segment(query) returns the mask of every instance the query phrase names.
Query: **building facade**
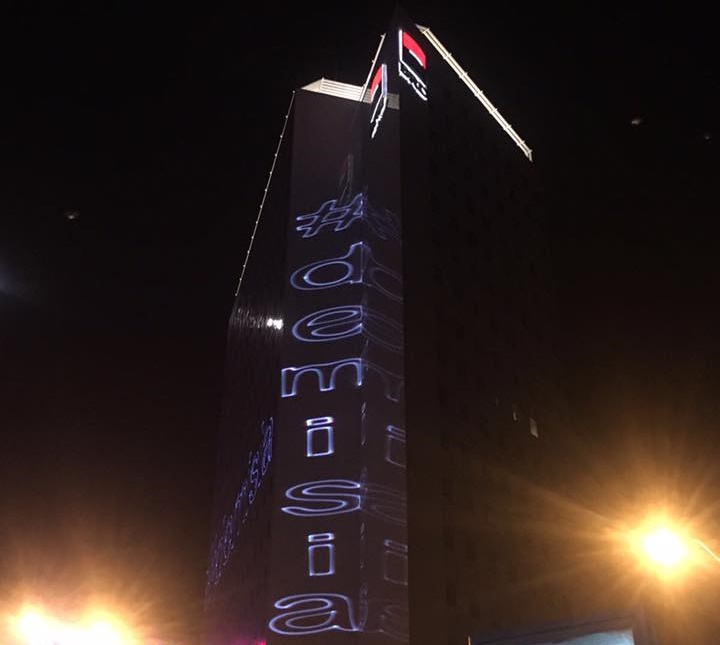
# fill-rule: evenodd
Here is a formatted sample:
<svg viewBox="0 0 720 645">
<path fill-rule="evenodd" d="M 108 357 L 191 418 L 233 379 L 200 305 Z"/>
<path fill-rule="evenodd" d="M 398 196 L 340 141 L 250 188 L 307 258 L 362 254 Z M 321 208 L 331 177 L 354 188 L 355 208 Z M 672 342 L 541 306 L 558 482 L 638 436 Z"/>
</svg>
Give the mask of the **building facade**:
<svg viewBox="0 0 720 645">
<path fill-rule="evenodd" d="M 468 80 L 432 33 L 397 13 L 384 37 L 365 86 L 320 81 L 295 92 L 275 168 L 230 319 L 213 538 L 206 593 L 210 645 L 407 642 L 458 645 L 469 642 L 541 643 L 535 636 L 506 636 L 519 629 L 566 623 L 578 614 L 619 612 L 613 599 L 585 601 L 558 571 L 559 562 L 575 573 L 564 537 L 554 533 L 566 507 L 553 497 L 564 485 L 565 470 L 559 440 L 564 419 L 550 339 L 548 260 L 531 153 L 525 144 Z M 634 618 L 616 633 L 631 634 Z"/>
</svg>

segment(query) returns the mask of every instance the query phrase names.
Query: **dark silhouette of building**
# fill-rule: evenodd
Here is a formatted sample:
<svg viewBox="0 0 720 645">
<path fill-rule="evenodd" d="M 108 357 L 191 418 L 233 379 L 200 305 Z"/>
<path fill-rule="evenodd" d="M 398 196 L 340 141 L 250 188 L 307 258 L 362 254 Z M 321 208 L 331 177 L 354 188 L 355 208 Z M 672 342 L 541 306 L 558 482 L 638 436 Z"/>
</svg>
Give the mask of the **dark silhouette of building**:
<svg viewBox="0 0 720 645">
<path fill-rule="evenodd" d="M 564 497 L 573 469 L 562 434 L 566 421 L 550 339 L 552 302 L 542 211 L 530 150 L 432 34 L 397 13 L 385 35 L 364 87 L 321 80 L 295 92 L 229 324 L 225 403 L 221 431 L 215 525 L 206 596 L 211 645 L 275 643 L 406 642 L 457 645 L 467 642 L 541 643 L 541 636 L 570 639 L 589 632 L 567 625 L 581 618 L 598 618 L 591 630 L 641 638 L 639 618 L 613 595 L 597 592 L 596 560 L 579 560 L 576 537 L 592 523 Z M 503 637 L 524 630 L 537 635 Z"/>
</svg>

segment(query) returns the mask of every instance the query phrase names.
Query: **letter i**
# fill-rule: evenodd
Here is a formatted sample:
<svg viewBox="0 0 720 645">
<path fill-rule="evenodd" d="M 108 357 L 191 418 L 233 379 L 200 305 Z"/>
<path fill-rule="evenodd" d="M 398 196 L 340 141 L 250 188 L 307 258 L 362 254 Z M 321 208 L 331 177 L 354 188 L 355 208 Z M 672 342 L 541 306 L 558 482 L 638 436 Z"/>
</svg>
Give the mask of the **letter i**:
<svg viewBox="0 0 720 645">
<path fill-rule="evenodd" d="M 330 455 L 334 453 L 334 418 L 329 417 L 322 417 L 310 418 L 306 420 L 306 457 L 318 457 Z"/>
<path fill-rule="evenodd" d="M 333 543 L 335 539 L 335 533 L 308 534 L 308 572 L 310 577 L 334 575 L 335 570 L 335 547 Z"/>
</svg>

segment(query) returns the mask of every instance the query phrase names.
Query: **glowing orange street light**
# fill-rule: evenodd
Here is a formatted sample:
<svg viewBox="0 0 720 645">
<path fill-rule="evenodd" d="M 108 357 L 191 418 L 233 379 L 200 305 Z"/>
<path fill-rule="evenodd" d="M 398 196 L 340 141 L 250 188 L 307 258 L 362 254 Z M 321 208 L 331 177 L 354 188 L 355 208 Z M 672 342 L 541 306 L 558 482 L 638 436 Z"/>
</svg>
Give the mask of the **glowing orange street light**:
<svg viewBox="0 0 720 645">
<path fill-rule="evenodd" d="M 642 546 L 646 556 L 653 562 L 658 565 L 669 569 L 679 566 L 686 561 L 689 551 L 686 542 L 676 533 L 667 528 L 658 528 L 644 536 L 642 540 Z"/>
<path fill-rule="evenodd" d="M 97 620 L 81 625 L 67 624 L 33 609 L 27 609 L 15 618 L 15 635 L 21 645 L 133 645 L 138 641 L 130 635 L 126 629 L 105 620 Z"/>
<path fill-rule="evenodd" d="M 672 528 L 666 523 L 656 523 L 632 534 L 631 541 L 635 549 L 639 554 L 646 565 L 650 565 L 658 572 L 668 574 L 678 573 L 684 568 L 700 561 L 700 557 L 698 551 L 702 550 L 704 554 L 719 563 L 720 557 L 699 539 L 686 536 L 682 530 Z"/>
<path fill-rule="evenodd" d="M 54 638 L 54 629 L 49 620 L 41 614 L 35 611 L 25 611 L 16 621 L 16 635 L 21 639 L 24 644 L 33 645 L 40 645 L 51 644 Z"/>
</svg>

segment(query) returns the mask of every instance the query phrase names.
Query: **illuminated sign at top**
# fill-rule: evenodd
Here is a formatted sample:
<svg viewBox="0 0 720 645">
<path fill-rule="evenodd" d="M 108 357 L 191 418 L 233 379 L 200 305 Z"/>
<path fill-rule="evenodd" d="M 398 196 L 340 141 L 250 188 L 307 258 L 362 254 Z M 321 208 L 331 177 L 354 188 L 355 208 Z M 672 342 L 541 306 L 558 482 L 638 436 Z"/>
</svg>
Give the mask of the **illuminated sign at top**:
<svg viewBox="0 0 720 645">
<path fill-rule="evenodd" d="M 423 69 L 427 69 L 426 56 L 424 52 L 419 45 L 408 33 L 401 30 L 400 32 L 401 36 L 401 60 L 402 58 L 402 49 L 407 50 L 417 61 Z"/>
<path fill-rule="evenodd" d="M 372 107 L 371 117 L 370 121 L 372 125 L 371 138 L 374 138 L 387 106 L 388 98 L 387 66 L 383 63 L 378 67 L 371 84 L 370 89 L 370 96 Z"/>
<path fill-rule="evenodd" d="M 414 38 L 410 34 L 400 29 L 398 33 L 399 74 L 412 88 L 421 99 L 427 101 L 427 85 L 426 81 L 427 65 L 427 61 L 426 54 Z"/>
</svg>

